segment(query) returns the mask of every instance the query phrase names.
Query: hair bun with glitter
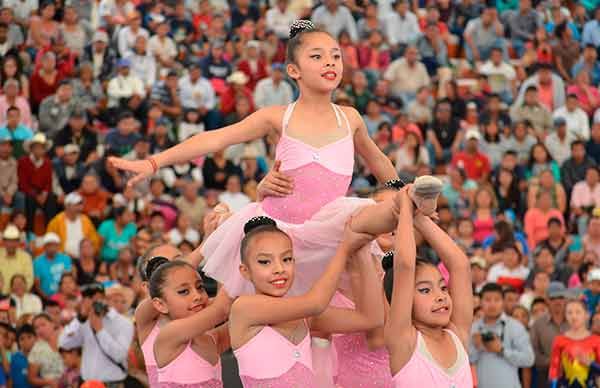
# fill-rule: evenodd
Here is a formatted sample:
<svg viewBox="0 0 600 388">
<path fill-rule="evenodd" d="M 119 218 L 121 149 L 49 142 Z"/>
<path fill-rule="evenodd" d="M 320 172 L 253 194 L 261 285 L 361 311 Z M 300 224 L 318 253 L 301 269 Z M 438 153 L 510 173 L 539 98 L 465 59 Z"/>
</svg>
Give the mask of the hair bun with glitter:
<svg viewBox="0 0 600 388">
<path fill-rule="evenodd" d="M 393 268 L 394 252 L 395 251 L 389 251 L 384 254 L 384 255 L 382 259 L 382 267 L 384 271 L 386 271 Z"/>
<path fill-rule="evenodd" d="M 305 20 L 301 19 L 299 20 L 295 20 L 292 24 L 290 28 L 289 37 L 291 39 L 295 37 L 297 35 L 302 32 L 316 29 L 316 26 L 309 20 Z"/>
<path fill-rule="evenodd" d="M 152 258 L 147 262 L 146 269 L 145 271 L 147 280 L 150 280 L 151 276 L 155 271 L 157 268 L 164 264 L 169 262 L 170 261 L 166 258 L 162 256 L 157 256 Z"/>
<path fill-rule="evenodd" d="M 276 227 L 276 222 L 272 219 L 268 217 L 264 216 L 258 216 L 252 218 L 245 223 L 244 228 L 244 234 L 247 234 L 258 227 L 265 226 L 271 226 Z"/>
</svg>

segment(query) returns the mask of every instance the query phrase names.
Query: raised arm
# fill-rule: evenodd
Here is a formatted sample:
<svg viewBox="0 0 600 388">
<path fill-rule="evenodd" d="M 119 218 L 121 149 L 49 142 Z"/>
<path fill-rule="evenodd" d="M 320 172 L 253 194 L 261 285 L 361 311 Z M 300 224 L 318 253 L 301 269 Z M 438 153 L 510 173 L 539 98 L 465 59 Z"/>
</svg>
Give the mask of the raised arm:
<svg viewBox="0 0 600 388">
<path fill-rule="evenodd" d="M 218 130 L 203 132 L 158 154 L 152 156 L 153 163 L 148 160 L 129 161 L 124 159 L 111 157 L 109 160 L 116 168 L 134 173 L 134 177 L 127 184 L 133 185 L 140 181 L 149 177 L 162 167 L 189 161 L 203 155 L 223 149 L 230 145 L 251 141 L 267 135 L 274 128 L 281 117 L 282 108 L 277 106 L 258 110 L 240 122 L 231 125 Z"/>
<path fill-rule="evenodd" d="M 306 294 L 299 296 L 281 298 L 262 295 L 240 296 L 233 305 L 230 319 L 231 325 L 240 328 L 280 323 L 319 315 L 326 309 L 337 288 L 340 273 L 344 270 L 348 257 L 353 255 L 358 250 L 374 238 L 365 234 L 352 233 L 348 222 L 345 229 L 344 238 L 323 274 Z"/>
<path fill-rule="evenodd" d="M 384 328 L 386 346 L 390 351 L 392 357 L 396 354 L 405 353 L 409 354 L 413 352 L 401 352 L 398 348 L 402 346 L 412 346 L 411 342 L 415 334 L 415 330 L 412 321 L 412 310 L 414 295 L 416 263 L 416 246 L 413 229 L 413 204 L 408 195 L 408 185 L 401 192 L 400 199 L 398 224 L 396 229 L 393 271 L 394 278 L 390 314 Z M 398 364 L 404 364 L 408 360 L 399 360 Z"/>
<path fill-rule="evenodd" d="M 458 302 L 453 304 L 453 310 L 451 318 L 451 323 L 455 325 L 459 336 L 466 346 L 470 335 L 470 331 L 473 318 L 473 300 L 472 295 L 470 263 L 466 256 L 459 246 L 454 242 L 450 236 L 446 233 L 428 217 L 421 215 L 417 215 L 414 222 L 415 227 L 438 255 L 448 270 L 450 275 L 449 289 L 453 300 Z"/>
</svg>

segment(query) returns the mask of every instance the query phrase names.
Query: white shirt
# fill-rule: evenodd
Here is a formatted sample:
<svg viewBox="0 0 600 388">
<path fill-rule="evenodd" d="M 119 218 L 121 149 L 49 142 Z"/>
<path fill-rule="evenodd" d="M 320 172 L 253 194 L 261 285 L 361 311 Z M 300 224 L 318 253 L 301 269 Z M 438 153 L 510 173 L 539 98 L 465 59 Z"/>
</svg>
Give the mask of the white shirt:
<svg viewBox="0 0 600 388">
<path fill-rule="evenodd" d="M 565 119 L 567 123 L 567 131 L 573 135 L 577 138 L 580 138 L 585 141 L 589 140 L 590 136 L 590 132 L 589 121 L 587 114 L 581 108 L 577 108 L 572 112 L 568 110 L 566 106 L 562 106 L 554 111 L 553 118 L 561 117 Z"/>
<path fill-rule="evenodd" d="M 145 86 L 152 87 L 156 81 L 157 71 L 156 61 L 153 55 L 152 56 L 148 50 L 144 55 L 136 54 L 138 53 L 131 52 L 126 56 L 131 62 L 131 66 L 130 70 L 132 74 L 134 74 L 141 79 Z"/>
<path fill-rule="evenodd" d="M 118 48 L 120 56 L 124 56 L 131 50 L 133 50 L 137 37 L 141 36 L 146 38 L 147 41 L 150 36 L 148 31 L 140 26 L 136 32 L 132 31 L 131 26 L 126 26 L 119 31 L 118 36 Z"/>
<path fill-rule="evenodd" d="M 225 203 L 231 209 L 232 213 L 240 210 L 252 201 L 243 193 L 240 192 L 236 193 L 224 192 L 219 195 L 219 202 Z"/>
<path fill-rule="evenodd" d="M 494 65 L 493 61 L 488 60 L 480 67 L 479 72 L 480 73 L 487 76 L 492 90 L 493 92 L 500 93 L 510 89 L 510 84 L 516 77 L 516 72 L 513 66 L 505 62 L 501 62 L 499 66 Z"/>
<path fill-rule="evenodd" d="M 131 73 L 126 78 L 120 75 L 110 80 L 108 84 L 107 92 L 109 99 L 108 107 L 113 107 L 118 106 L 119 100 L 121 98 L 130 98 L 135 94 L 145 97 L 145 90 L 144 85 L 141 79 Z"/>
<path fill-rule="evenodd" d="M 189 75 L 186 75 L 180 78 L 178 85 L 180 90 L 180 99 L 184 108 L 187 109 L 196 109 L 203 107 L 208 110 L 212 110 L 216 104 L 216 97 L 215 92 L 210 82 L 206 78 L 201 77 L 194 83 L 191 82 Z"/>
<path fill-rule="evenodd" d="M 64 329 L 59 338 L 59 346 L 68 349 L 82 347 L 81 375 L 83 380 L 120 381 L 125 379 L 126 374 L 105 356 L 99 347 L 100 343 L 104 352 L 126 369 L 127 365 L 128 351 L 134 335 L 134 328 L 131 321 L 110 308 L 108 314 L 102 318 L 103 328 L 94 335 L 89 320 L 83 323 L 74 318 Z"/>
<path fill-rule="evenodd" d="M 16 319 L 20 318 L 24 314 L 31 314 L 35 315 L 41 313 L 43 310 L 43 306 L 41 300 L 37 295 L 30 293 L 25 293 L 21 298 L 14 294 L 11 294 L 11 298 L 15 301 L 16 307 Z"/>
<path fill-rule="evenodd" d="M 358 32 L 356 23 L 351 13 L 347 7 L 339 5 L 336 10 L 336 12 L 332 14 L 324 5 L 320 5 L 312 14 L 312 20 L 314 24 L 325 29 L 330 34 L 335 37 L 339 36 L 340 32 L 347 31 L 352 41 L 358 42 Z"/>
<path fill-rule="evenodd" d="M 183 235 L 177 228 L 173 228 L 169 233 L 168 236 L 170 243 L 176 246 L 180 244 L 184 240 L 188 241 L 195 245 L 200 242 L 200 237 L 199 232 L 191 228 L 187 229 Z"/>
<path fill-rule="evenodd" d="M 391 45 L 412 43 L 417 40 L 421 33 L 417 18 L 415 14 L 409 11 L 407 11 L 403 18 L 396 12 L 390 14 L 385 23 L 385 34 L 388 40 Z"/>
<path fill-rule="evenodd" d="M 571 157 L 571 143 L 576 140 L 575 136 L 571 132 L 567 132 L 563 141 L 560 140 L 556 132 L 552 132 L 546 137 L 545 142 L 546 147 L 554 160 L 561 166 L 565 161 Z"/>
<path fill-rule="evenodd" d="M 181 122 L 179 126 L 178 133 L 178 141 L 181 142 L 187 139 L 192 136 L 204 131 L 206 126 L 201 122 L 196 124 L 192 123 L 185 122 Z"/>
<path fill-rule="evenodd" d="M 2 3 L 3 7 L 12 8 L 14 15 L 17 19 L 28 20 L 32 13 L 32 12 L 37 10 L 39 6 L 39 0 L 3 0 Z"/>
<path fill-rule="evenodd" d="M 79 246 L 81 241 L 84 237 L 82 224 L 80 215 L 78 216 L 75 221 L 71 221 L 65 216 L 66 231 L 65 252 L 72 257 L 79 258 Z"/>
<path fill-rule="evenodd" d="M 269 9 L 266 13 L 266 23 L 267 29 L 273 30 L 278 37 L 282 39 L 287 39 L 289 36 L 289 31 L 290 27 L 295 20 L 298 19 L 298 16 L 288 8 L 282 13 L 279 7 L 275 6 L 275 7 Z"/>
<path fill-rule="evenodd" d="M 496 264 L 491 267 L 488 273 L 487 280 L 490 282 L 497 282 L 499 278 L 503 277 L 510 278 L 522 279 L 523 280 L 527 279 L 530 270 L 526 267 L 521 265 L 514 269 L 510 269 L 505 266 L 504 263 L 501 262 Z"/>
<path fill-rule="evenodd" d="M 282 80 L 276 86 L 272 78 L 266 78 L 258 81 L 254 93 L 254 100 L 258 109 L 276 105 L 287 105 L 293 101 L 293 91 L 291 86 L 286 82 Z"/>
<path fill-rule="evenodd" d="M 173 59 L 177 54 L 176 46 L 171 38 L 165 36 L 164 40 L 161 40 L 158 35 L 153 35 L 150 39 L 148 43 L 148 49 L 152 55 L 157 56 L 163 60 L 168 59 Z"/>
</svg>

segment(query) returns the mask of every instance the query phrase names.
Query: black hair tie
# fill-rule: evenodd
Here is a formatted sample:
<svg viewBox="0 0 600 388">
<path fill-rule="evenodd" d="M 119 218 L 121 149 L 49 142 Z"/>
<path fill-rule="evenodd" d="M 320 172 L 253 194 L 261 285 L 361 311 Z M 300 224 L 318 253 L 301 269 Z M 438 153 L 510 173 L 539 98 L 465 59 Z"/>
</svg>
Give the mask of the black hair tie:
<svg viewBox="0 0 600 388">
<path fill-rule="evenodd" d="M 170 261 L 166 258 L 162 256 L 155 256 L 157 257 L 152 257 L 148 262 L 146 266 L 146 271 L 145 269 L 146 277 L 149 281 L 151 277 L 151 276 L 157 268 L 164 264 L 169 262 Z"/>
<path fill-rule="evenodd" d="M 258 227 L 263 226 L 271 226 L 275 227 L 277 226 L 275 221 L 269 217 L 265 216 L 256 216 L 247 221 L 244 226 L 244 234 L 247 234 Z"/>
<path fill-rule="evenodd" d="M 384 254 L 384 255 L 382 259 L 382 267 L 384 271 L 386 271 L 393 268 L 394 255 L 394 251 L 389 251 Z"/>
</svg>

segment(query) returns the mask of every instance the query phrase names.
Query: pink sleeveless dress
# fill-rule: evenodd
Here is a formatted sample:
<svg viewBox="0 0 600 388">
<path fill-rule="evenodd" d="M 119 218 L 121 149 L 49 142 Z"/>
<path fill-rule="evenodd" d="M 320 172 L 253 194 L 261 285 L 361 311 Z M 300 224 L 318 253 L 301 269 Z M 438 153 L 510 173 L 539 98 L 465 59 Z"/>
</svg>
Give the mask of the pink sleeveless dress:
<svg viewBox="0 0 600 388">
<path fill-rule="evenodd" d="M 285 197 L 268 197 L 259 203 L 251 203 L 231 216 L 210 235 L 202 249 L 202 254 L 207 260 L 203 269 L 211 277 L 222 283 L 230 296 L 234 297 L 255 292 L 251 283 L 243 279 L 238 270 L 240 262 L 240 243 L 244 235 L 243 230 L 244 224 L 252 217 L 264 215 L 274 218 L 280 228 L 292 238 L 297 267 L 295 279 L 289 295 L 296 295 L 307 292 L 322 273 L 330 260 L 334 255 L 342 237 L 345 224 L 349 217 L 363 207 L 375 203 L 369 199 L 345 197 L 351 182 L 354 164 L 354 148 L 352 132 L 347 118 L 340 108 L 332 104 L 339 128 L 346 128 L 347 136 L 317 149 L 287 135 L 287 127 L 294 108 L 293 103 L 288 106 L 283 118 L 282 134 L 276 148 L 276 159 L 281 161 L 281 170 L 294 179 L 294 193 Z M 375 242 L 372 248 L 374 252 L 381 253 Z"/>
<path fill-rule="evenodd" d="M 248 342 L 234 351 L 238 364 L 240 378 L 245 388 L 319 388 L 312 368 L 311 339 L 309 332 L 299 344 L 295 345 L 270 326 L 264 326 L 259 333 Z"/>
<path fill-rule="evenodd" d="M 162 368 L 157 368 L 158 372 L 159 388 L 223 388 L 220 359 L 215 366 L 205 360 L 192 349 L 190 341 L 182 353 L 178 356 L 170 363 Z"/>
<path fill-rule="evenodd" d="M 428 350 L 420 332 L 417 331 L 417 344 L 414 353 L 408 362 L 393 378 L 394 388 L 436 388 L 440 387 L 451 388 L 473 388 L 473 383 L 471 371 L 467 353 L 458 337 L 452 331 L 447 330 L 453 339 L 458 356 L 454 365 L 448 369 L 444 369 L 437 364 Z"/>
<path fill-rule="evenodd" d="M 394 388 L 389 367 L 389 356 L 388 351 L 384 348 L 373 350 L 369 349 L 365 333 L 353 333 L 351 334 L 344 334 L 334 335 L 332 340 L 337 356 L 337 371 L 335 381 L 337 385 L 341 387 L 372 388 Z M 329 306 L 350 309 L 355 309 L 354 302 L 340 292 L 336 292 Z"/>
<path fill-rule="evenodd" d="M 147 372 L 150 388 L 154 388 L 159 386 L 158 379 L 158 370 L 157 365 L 154 354 L 154 343 L 159 332 L 159 327 L 157 322 L 150 333 L 141 346 L 141 349 L 143 354 Z"/>
</svg>

